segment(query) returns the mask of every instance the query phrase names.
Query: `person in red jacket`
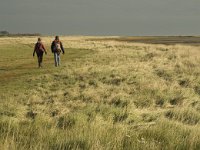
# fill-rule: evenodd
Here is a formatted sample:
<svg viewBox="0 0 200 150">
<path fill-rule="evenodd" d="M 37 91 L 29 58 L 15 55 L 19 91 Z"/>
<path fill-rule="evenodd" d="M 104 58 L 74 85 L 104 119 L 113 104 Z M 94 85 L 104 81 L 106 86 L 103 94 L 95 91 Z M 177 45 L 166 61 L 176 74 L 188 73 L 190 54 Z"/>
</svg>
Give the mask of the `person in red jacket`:
<svg viewBox="0 0 200 150">
<path fill-rule="evenodd" d="M 42 42 L 41 38 L 38 38 L 38 40 L 36 44 L 35 45 L 33 53 L 33 58 L 35 56 L 35 52 L 37 54 L 38 62 L 38 67 L 41 68 L 42 67 L 43 55 L 44 51 L 46 55 L 47 53 L 47 52 Z"/>
</svg>

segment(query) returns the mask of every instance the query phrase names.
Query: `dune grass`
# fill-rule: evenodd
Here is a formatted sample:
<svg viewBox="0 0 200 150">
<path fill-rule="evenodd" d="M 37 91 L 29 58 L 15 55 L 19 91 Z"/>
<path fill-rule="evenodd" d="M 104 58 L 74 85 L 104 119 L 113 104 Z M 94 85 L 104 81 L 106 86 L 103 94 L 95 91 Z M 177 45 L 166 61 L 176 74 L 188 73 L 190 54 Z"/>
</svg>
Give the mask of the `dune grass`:
<svg viewBox="0 0 200 150">
<path fill-rule="evenodd" d="M 200 62 L 199 47 L 178 45 L 171 46 L 142 44 L 112 41 L 95 40 L 89 40 L 88 37 L 61 37 L 66 51 L 65 55 L 61 55 L 62 64 L 59 68 L 54 67 L 53 56 L 49 49 L 52 37 L 43 37 L 44 42 L 48 50 L 48 55 L 44 56 L 44 67 L 40 69 L 37 68 L 37 59 L 32 57 L 33 46 L 36 38 L 25 37 L 21 38 L 0 38 L 0 94 L 0 149 L 18 149 L 22 150 L 31 149 L 50 149 L 54 150 L 71 149 L 122 149 L 126 150 L 139 149 L 181 149 L 200 149 Z"/>
</svg>

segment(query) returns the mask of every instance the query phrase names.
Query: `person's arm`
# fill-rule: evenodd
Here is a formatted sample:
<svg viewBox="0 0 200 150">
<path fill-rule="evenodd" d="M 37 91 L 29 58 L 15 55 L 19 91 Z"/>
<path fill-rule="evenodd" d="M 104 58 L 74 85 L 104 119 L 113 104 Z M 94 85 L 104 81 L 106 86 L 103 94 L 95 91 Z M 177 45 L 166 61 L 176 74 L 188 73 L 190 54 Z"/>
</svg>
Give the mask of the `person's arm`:
<svg viewBox="0 0 200 150">
<path fill-rule="evenodd" d="M 60 42 L 61 49 L 64 55 L 65 52 L 64 49 L 62 42 Z"/>
<path fill-rule="evenodd" d="M 34 49 L 33 54 L 33 58 L 35 56 L 36 48 L 37 44 L 36 43 Z"/>
<path fill-rule="evenodd" d="M 42 43 L 42 47 L 45 53 L 46 55 L 47 53 L 47 52 L 43 44 Z"/>
<path fill-rule="evenodd" d="M 51 47 L 52 54 L 54 51 L 54 42 L 52 42 Z"/>
</svg>

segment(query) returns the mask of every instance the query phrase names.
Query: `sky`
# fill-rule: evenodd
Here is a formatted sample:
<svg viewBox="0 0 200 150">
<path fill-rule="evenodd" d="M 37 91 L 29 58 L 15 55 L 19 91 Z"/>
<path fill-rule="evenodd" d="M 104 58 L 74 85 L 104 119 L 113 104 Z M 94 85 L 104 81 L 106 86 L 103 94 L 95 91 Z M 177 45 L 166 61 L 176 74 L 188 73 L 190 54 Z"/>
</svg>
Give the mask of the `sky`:
<svg viewBox="0 0 200 150">
<path fill-rule="evenodd" d="M 0 0 L 0 31 L 5 30 L 11 33 L 40 33 L 46 35 L 108 35 L 131 36 L 158 35 L 200 35 L 200 0 Z"/>
</svg>

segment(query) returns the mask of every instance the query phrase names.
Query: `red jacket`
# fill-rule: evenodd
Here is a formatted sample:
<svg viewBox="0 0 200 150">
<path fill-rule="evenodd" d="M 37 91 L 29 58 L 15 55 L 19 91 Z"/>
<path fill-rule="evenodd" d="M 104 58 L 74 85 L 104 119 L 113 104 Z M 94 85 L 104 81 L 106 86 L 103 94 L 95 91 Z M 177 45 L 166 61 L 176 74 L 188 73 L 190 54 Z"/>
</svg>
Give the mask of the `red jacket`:
<svg viewBox="0 0 200 150">
<path fill-rule="evenodd" d="M 33 54 L 35 54 L 36 51 L 37 54 L 42 52 L 46 52 L 46 50 L 42 42 L 37 42 L 35 45 Z"/>
</svg>

